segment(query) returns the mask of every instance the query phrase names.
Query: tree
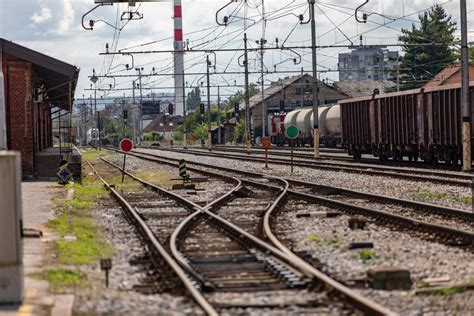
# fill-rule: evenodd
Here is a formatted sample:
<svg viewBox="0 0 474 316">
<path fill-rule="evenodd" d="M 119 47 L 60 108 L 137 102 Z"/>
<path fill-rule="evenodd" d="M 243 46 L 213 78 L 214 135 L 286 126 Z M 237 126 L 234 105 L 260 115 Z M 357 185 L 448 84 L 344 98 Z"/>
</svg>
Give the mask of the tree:
<svg viewBox="0 0 474 316">
<path fill-rule="evenodd" d="M 242 90 L 238 90 L 234 95 L 229 98 L 229 104 L 233 109 L 234 104 L 239 104 L 243 102 L 245 98 L 245 95 L 243 91 Z M 249 97 L 251 97 L 259 93 L 260 91 L 257 87 L 257 85 L 253 83 L 252 82 L 249 86 Z"/>
<path fill-rule="evenodd" d="M 401 90 L 416 88 L 422 86 L 425 82 L 434 78 L 438 72 L 447 66 L 452 65 L 456 60 L 454 51 L 451 47 L 455 42 L 455 38 L 453 34 L 456 29 L 456 24 L 440 5 L 436 5 L 428 11 L 419 15 L 420 25 L 418 28 L 413 24 L 411 29 L 402 29 L 402 34 L 398 38 L 402 45 L 402 49 L 404 53 L 400 60 L 400 74 Z"/>
<path fill-rule="evenodd" d="M 201 102 L 201 92 L 198 86 L 196 88 L 189 93 L 188 92 L 186 104 L 188 110 L 194 110 L 198 107 Z"/>
</svg>

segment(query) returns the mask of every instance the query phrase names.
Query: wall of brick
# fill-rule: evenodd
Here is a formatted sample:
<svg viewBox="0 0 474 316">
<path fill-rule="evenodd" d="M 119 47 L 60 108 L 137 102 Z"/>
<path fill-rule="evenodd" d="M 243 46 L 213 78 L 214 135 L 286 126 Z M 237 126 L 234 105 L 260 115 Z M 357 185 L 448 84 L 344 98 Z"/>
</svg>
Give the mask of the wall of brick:
<svg viewBox="0 0 474 316">
<path fill-rule="evenodd" d="M 31 63 L 23 61 L 9 60 L 7 57 L 6 68 L 7 84 L 6 89 L 7 101 L 6 110 L 7 108 L 8 131 L 7 135 L 10 150 L 20 150 L 22 157 L 22 170 L 24 175 L 32 175 L 34 172 L 33 122 L 32 94 L 33 80 L 33 71 Z"/>
</svg>

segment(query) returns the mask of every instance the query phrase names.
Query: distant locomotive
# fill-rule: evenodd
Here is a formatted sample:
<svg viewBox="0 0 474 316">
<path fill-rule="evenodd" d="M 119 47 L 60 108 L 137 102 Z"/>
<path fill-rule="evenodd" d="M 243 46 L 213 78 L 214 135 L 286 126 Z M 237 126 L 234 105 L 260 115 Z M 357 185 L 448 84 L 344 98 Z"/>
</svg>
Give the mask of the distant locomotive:
<svg viewBox="0 0 474 316">
<path fill-rule="evenodd" d="M 99 141 L 99 129 L 95 128 L 92 128 L 88 130 L 87 135 L 87 144 L 90 146 L 95 147 L 98 145 Z"/>
<path fill-rule="evenodd" d="M 349 154 L 353 156 L 356 160 L 360 160 L 361 154 L 366 153 L 371 154 L 383 161 L 391 158 L 397 161 L 407 157 L 411 160 L 421 159 L 428 163 L 435 164 L 442 160 L 448 165 L 454 165 L 458 163 L 462 152 L 461 105 L 460 84 L 450 85 L 417 89 L 394 93 L 384 94 L 345 100 L 340 100 L 343 142 L 347 146 Z M 474 85 L 471 81 L 470 98 L 474 105 Z M 474 117 L 471 112 L 471 124 Z M 473 130 L 474 125 L 470 125 Z"/>
<path fill-rule="evenodd" d="M 312 107 L 307 107 L 292 111 L 283 116 L 273 116 L 271 121 L 273 142 L 281 145 L 287 142 L 285 135 L 285 131 L 291 124 L 299 129 L 299 134 L 295 142 L 295 146 L 304 146 L 308 145 L 313 146 L 313 124 L 314 120 L 313 109 Z M 318 109 L 318 119 L 320 131 L 320 142 L 323 147 L 334 147 L 341 146 L 342 141 L 340 113 L 340 107 L 337 103 L 333 105 L 325 106 L 320 106 Z"/>
</svg>

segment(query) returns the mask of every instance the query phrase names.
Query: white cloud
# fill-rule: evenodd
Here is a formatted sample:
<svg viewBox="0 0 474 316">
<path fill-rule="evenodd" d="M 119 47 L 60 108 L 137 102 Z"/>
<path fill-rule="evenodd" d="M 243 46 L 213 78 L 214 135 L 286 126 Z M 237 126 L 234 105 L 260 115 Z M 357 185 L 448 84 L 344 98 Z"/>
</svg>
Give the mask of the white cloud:
<svg viewBox="0 0 474 316">
<path fill-rule="evenodd" d="M 52 19 L 52 15 L 51 10 L 47 7 L 42 7 L 39 12 L 34 13 L 34 15 L 29 18 L 36 24 L 40 24 L 48 21 Z"/>
<path fill-rule="evenodd" d="M 74 22 L 75 14 L 74 10 L 71 4 L 70 0 L 63 0 L 63 8 L 62 17 L 59 23 L 58 29 L 56 31 L 57 34 L 61 34 L 62 35 L 67 33 L 70 29 Z"/>
</svg>

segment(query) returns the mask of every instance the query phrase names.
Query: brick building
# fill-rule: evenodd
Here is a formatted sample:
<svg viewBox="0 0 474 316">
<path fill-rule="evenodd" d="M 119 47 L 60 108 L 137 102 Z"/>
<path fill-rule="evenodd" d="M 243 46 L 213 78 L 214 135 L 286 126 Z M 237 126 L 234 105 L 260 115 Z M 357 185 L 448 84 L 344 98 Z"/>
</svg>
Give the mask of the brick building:
<svg viewBox="0 0 474 316">
<path fill-rule="evenodd" d="M 54 176 L 60 160 L 71 156 L 71 131 L 68 117 L 72 111 L 72 103 L 78 77 L 79 69 L 73 66 L 35 51 L 0 38 L 0 58 L 1 64 L 0 71 L 0 149 L 16 150 L 21 152 L 23 175 L 42 176 Z M 47 166 L 41 167 L 42 163 L 54 163 L 54 167 L 47 171 Z M 58 138 L 53 137 L 55 128 L 57 131 Z"/>
</svg>

